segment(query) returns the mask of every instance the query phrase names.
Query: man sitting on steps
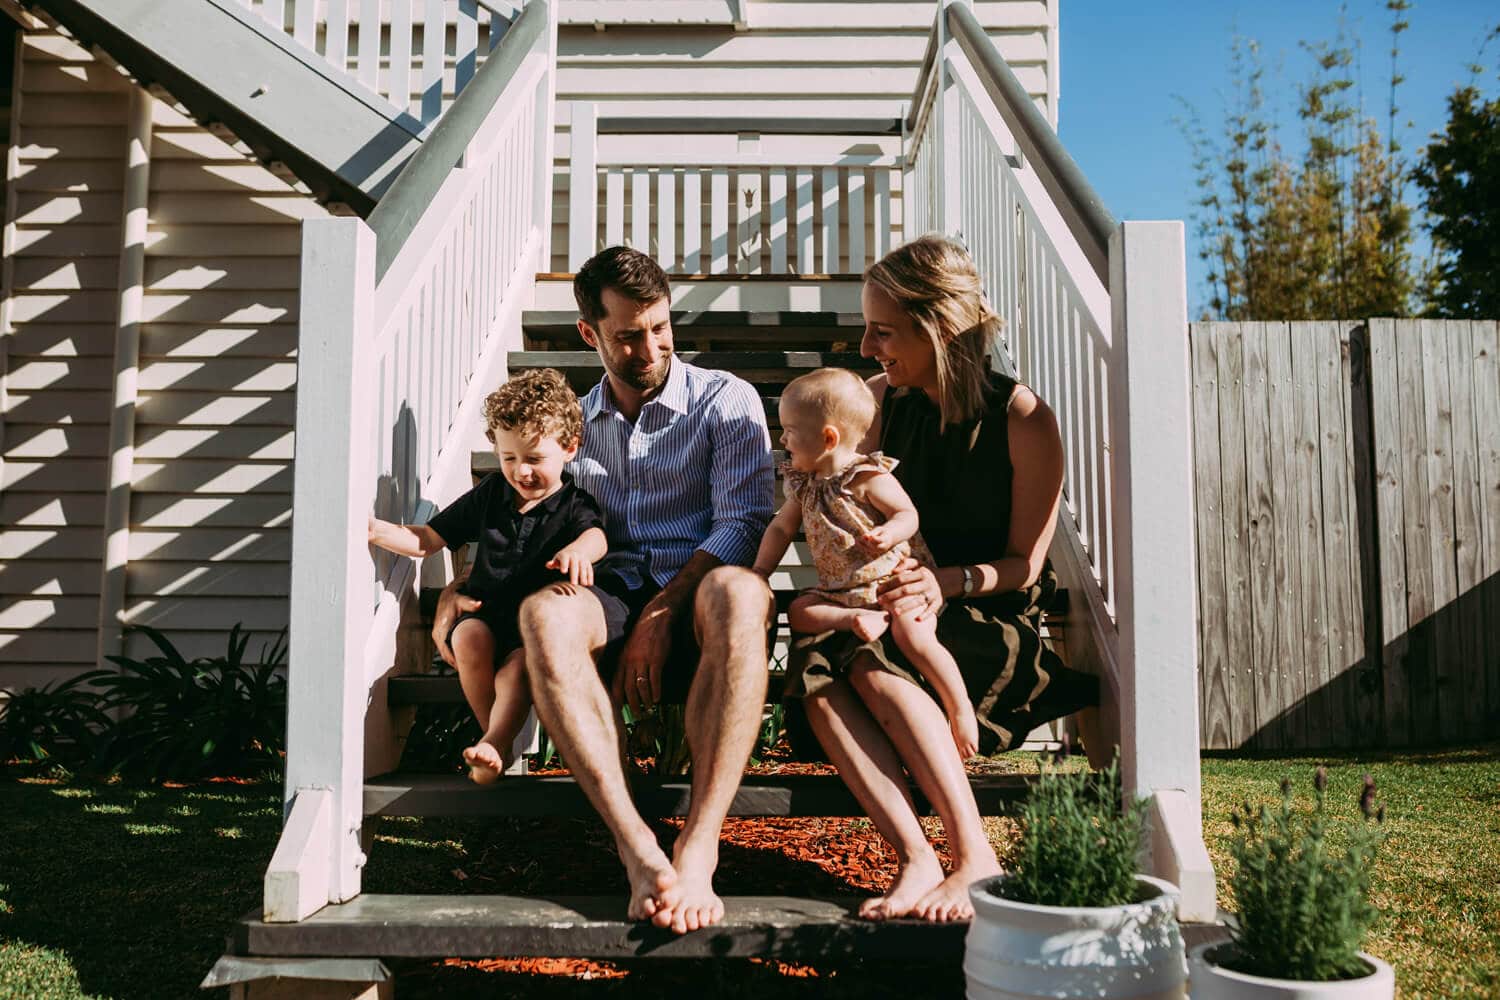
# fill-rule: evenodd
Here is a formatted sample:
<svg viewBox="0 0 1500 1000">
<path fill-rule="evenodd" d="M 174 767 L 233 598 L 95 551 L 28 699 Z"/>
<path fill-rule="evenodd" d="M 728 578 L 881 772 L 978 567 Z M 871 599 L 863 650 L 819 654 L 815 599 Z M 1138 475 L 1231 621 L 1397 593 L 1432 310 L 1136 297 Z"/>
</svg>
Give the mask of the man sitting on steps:
<svg viewBox="0 0 1500 1000">
<path fill-rule="evenodd" d="M 700 369 L 673 357 L 669 280 L 653 259 L 627 247 L 613 247 L 588 260 L 575 277 L 579 334 L 599 355 L 606 374 L 583 400 L 584 430 L 573 470 L 577 485 L 596 497 L 604 512 L 609 543 L 609 588 L 558 584 L 526 598 L 519 611 L 526 669 L 537 714 L 580 786 L 614 835 L 630 884 L 629 917 L 683 933 L 721 921 L 724 905 L 712 888 L 721 828 L 755 741 L 767 687 L 767 630 L 775 608 L 766 581 L 748 569 L 773 512 L 774 484 L 769 435 L 762 402 L 749 384 L 730 373 Z M 693 760 L 690 810 L 669 861 L 631 799 L 621 760 L 620 703 L 639 711 L 664 700 L 685 703 L 687 737 Z M 441 598 L 432 633 L 442 656 L 453 662 L 444 640 L 455 616 L 473 604 L 449 587 Z"/>
</svg>

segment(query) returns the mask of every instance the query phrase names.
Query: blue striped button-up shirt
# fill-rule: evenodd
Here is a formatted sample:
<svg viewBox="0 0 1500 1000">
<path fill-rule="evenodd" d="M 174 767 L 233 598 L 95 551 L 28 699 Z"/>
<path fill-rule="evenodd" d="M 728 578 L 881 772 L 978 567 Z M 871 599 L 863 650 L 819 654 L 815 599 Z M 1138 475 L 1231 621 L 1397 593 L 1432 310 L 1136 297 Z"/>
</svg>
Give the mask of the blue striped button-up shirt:
<svg viewBox="0 0 1500 1000">
<path fill-rule="evenodd" d="M 644 405 L 633 425 L 616 409 L 605 375 L 582 401 L 584 431 L 580 451 L 571 466 L 577 484 L 596 497 L 604 511 L 610 552 L 604 565 L 618 572 L 633 589 L 648 575 L 659 585 L 665 585 L 700 548 L 728 564 L 750 566 L 774 509 L 774 474 L 763 404 L 753 387 L 728 372 L 698 368 L 674 356 L 663 391 Z"/>
</svg>

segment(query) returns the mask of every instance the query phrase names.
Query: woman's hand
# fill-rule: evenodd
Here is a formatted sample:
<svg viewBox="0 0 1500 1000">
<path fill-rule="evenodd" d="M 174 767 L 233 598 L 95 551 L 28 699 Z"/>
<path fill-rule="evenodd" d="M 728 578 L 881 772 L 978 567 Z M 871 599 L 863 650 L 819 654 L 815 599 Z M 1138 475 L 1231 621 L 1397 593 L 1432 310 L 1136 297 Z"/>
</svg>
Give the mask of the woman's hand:
<svg viewBox="0 0 1500 1000">
<path fill-rule="evenodd" d="M 912 558 L 906 558 L 897 568 L 880 590 L 878 601 L 893 617 L 906 614 L 915 614 L 919 621 L 940 609 L 943 599 L 942 591 L 934 571 Z"/>
</svg>

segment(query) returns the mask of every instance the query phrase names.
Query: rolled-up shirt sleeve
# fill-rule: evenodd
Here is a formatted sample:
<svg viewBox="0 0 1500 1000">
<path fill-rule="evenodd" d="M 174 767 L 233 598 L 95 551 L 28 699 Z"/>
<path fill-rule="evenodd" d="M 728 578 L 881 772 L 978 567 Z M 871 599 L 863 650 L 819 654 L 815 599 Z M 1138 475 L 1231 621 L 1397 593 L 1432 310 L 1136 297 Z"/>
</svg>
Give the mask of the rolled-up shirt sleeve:
<svg viewBox="0 0 1500 1000">
<path fill-rule="evenodd" d="M 763 404 L 751 385 L 734 378 L 713 399 L 714 417 L 709 426 L 713 444 L 710 477 L 712 520 L 711 531 L 699 548 L 727 564 L 750 566 L 774 511 L 774 471 Z"/>
</svg>

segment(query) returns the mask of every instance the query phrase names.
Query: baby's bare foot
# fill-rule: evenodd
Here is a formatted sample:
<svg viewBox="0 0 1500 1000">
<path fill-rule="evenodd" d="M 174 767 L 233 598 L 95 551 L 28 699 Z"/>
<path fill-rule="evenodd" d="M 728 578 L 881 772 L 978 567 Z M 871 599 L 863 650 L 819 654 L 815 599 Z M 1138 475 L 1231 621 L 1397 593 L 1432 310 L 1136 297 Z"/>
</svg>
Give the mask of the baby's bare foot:
<svg viewBox="0 0 1500 1000">
<path fill-rule="evenodd" d="M 954 740 L 961 760 L 967 760 L 978 753 L 978 731 L 977 718 L 972 706 L 966 703 L 952 716 L 950 724 Z"/>
<path fill-rule="evenodd" d="M 943 880 L 943 869 L 935 854 L 929 851 L 900 869 L 886 894 L 865 900 L 858 909 L 858 916 L 868 920 L 882 920 L 906 916 L 910 913 L 918 901 L 935 889 Z"/>
<path fill-rule="evenodd" d="M 889 626 L 889 613 L 882 611 L 869 610 L 857 612 L 854 616 L 851 627 L 851 631 L 864 642 L 872 642 L 885 632 Z"/>
<path fill-rule="evenodd" d="M 489 784 L 495 782 L 504 772 L 505 762 L 503 756 L 497 747 L 487 742 L 482 741 L 463 751 L 463 759 L 469 767 L 471 780 L 478 784 Z"/>
</svg>

